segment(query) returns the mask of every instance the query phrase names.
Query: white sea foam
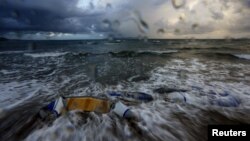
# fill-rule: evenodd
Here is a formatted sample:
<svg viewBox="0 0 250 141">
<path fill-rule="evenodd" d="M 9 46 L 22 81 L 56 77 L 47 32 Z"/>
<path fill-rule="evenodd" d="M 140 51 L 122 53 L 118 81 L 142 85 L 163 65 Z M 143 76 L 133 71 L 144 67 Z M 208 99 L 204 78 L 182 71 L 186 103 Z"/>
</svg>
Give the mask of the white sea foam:
<svg viewBox="0 0 250 141">
<path fill-rule="evenodd" d="M 246 98 L 247 100 L 250 96 L 243 94 L 250 90 L 250 89 L 246 84 L 242 83 L 238 83 L 224 82 L 228 78 L 234 79 L 237 81 L 245 81 L 245 75 L 249 70 L 248 65 L 236 64 L 225 63 L 217 64 L 218 62 L 209 61 L 204 63 L 197 59 L 191 59 L 186 61 L 178 59 L 179 60 L 174 59 L 163 67 L 156 68 L 151 72 L 151 76 L 149 80 L 140 82 L 120 83 L 115 87 L 110 87 L 106 88 L 106 91 L 139 91 L 151 94 L 156 98 L 162 99 L 163 98 L 152 91 L 157 88 L 163 87 L 167 87 L 179 89 L 184 89 L 188 92 L 175 92 L 174 94 L 170 94 L 166 95 L 167 98 L 174 101 L 183 102 L 191 105 L 195 105 L 201 107 L 205 105 L 210 105 L 212 101 L 216 101 L 225 100 L 226 103 L 228 99 L 223 99 L 218 93 L 225 93 L 225 91 L 229 91 L 230 95 L 229 98 L 232 98 L 236 100 L 241 100 L 240 106 L 249 106 L 248 102 L 242 99 Z M 236 77 L 231 78 L 229 71 L 232 66 L 241 69 L 241 71 L 236 72 L 242 74 Z M 211 99 L 209 92 L 214 90 L 217 94 L 216 99 Z M 236 105 L 231 106 L 238 106 L 237 102 Z M 218 68 L 219 65 L 222 68 Z"/>
<path fill-rule="evenodd" d="M 162 54 L 172 53 L 176 53 L 179 51 L 177 50 L 142 50 L 144 51 L 139 51 L 139 53 L 149 53 Z"/>
<path fill-rule="evenodd" d="M 34 80 L 30 81 L 16 82 L 5 83 L 1 83 L 0 86 L 0 92 L 1 90 L 0 97 L 1 101 L 0 103 L 0 107 L 5 108 L 9 108 L 14 107 L 19 104 L 23 102 L 23 101 L 32 97 L 41 89 L 41 84 Z"/>
<path fill-rule="evenodd" d="M 2 69 L 1 71 L 0 69 L 0 73 L 4 74 L 5 75 L 11 74 L 19 72 L 20 71 L 10 71 Z"/>
<path fill-rule="evenodd" d="M 66 52 L 48 52 L 44 53 L 26 53 L 23 55 L 35 58 L 44 57 L 55 57 L 62 56 L 68 53 Z"/>
<path fill-rule="evenodd" d="M 79 116 L 76 111 L 70 112 L 67 116 L 63 116 L 55 120 L 51 126 L 46 126 L 31 133 L 26 139 L 27 141 L 46 140 L 112 140 L 116 141 L 123 140 L 130 140 L 134 141 L 145 140 L 196 140 L 207 135 L 201 131 L 207 130 L 203 128 L 207 123 L 211 123 L 215 121 L 220 122 L 231 122 L 238 118 L 243 122 L 249 122 L 250 117 L 245 110 L 250 110 L 250 87 L 245 83 L 243 83 L 244 77 L 249 71 L 250 66 L 248 65 L 209 61 L 203 62 L 198 59 L 173 59 L 162 67 L 158 67 L 151 71 L 149 80 L 139 82 L 120 82 L 119 84 L 105 87 L 99 84 L 93 83 L 88 87 L 75 90 L 79 95 L 92 94 L 97 95 L 109 91 L 136 91 L 145 92 L 154 96 L 154 101 L 147 103 L 142 103 L 132 104 L 126 101 L 133 112 L 137 114 L 139 118 L 138 122 L 132 123 L 122 119 L 117 116 L 112 112 L 107 114 L 85 113 L 85 116 Z M 176 92 L 161 94 L 156 94 L 153 90 L 160 87 L 172 87 L 178 89 L 183 89 L 188 90 L 185 92 Z M 233 67 L 238 70 L 236 73 L 242 73 L 241 78 L 230 76 L 230 73 L 221 73 L 231 69 L 228 68 Z M 65 81 L 64 85 L 75 85 L 70 83 L 72 79 L 76 79 L 79 75 Z M 230 96 L 221 95 L 227 90 Z M 234 79 L 234 82 L 226 81 L 227 78 Z M 238 100 L 241 104 L 233 103 Z M 230 107 L 222 107 L 223 104 Z M 76 84 L 82 83 L 79 80 Z"/>
</svg>

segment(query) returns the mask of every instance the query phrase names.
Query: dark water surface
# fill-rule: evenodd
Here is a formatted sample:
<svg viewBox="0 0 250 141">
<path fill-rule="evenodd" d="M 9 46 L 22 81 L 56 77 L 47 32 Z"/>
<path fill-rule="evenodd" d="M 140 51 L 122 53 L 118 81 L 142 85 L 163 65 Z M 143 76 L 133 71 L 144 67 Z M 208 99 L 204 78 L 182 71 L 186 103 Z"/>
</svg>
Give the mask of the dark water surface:
<svg viewBox="0 0 250 141">
<path fill-rule="evenodd" d="M 75 141 L 82 140 L 108 140 L 112 141 L 121 140 L 137 141 L 142 140 L 207 140 L 207 124 L 229 124 L 250 123 L 250 40 L 150 40 L 146 42 L 135 40 L 115 40 L 111 41 L 101 40 L 91 40 L 87 41 L 10 41 L 0 42 L 0 140 L 25 140 L 30 141 L 59 140 L 70 140 Z M 139 121 L 121 119 L 112 112 L 107 114 L 89 113 L 84 113 L 77 111 L 73 111 L 51 122 L 39 120 L 36 116 L 39 109 L 58 96 L 93 96 L 111 98 L 106 94 L 111 91 L 146 92 L 154 97 L 154 101 L 146 103 L 135 101 L 122 101 L 129 105 L 132 110 L 140 116 Z"/>
</svg>

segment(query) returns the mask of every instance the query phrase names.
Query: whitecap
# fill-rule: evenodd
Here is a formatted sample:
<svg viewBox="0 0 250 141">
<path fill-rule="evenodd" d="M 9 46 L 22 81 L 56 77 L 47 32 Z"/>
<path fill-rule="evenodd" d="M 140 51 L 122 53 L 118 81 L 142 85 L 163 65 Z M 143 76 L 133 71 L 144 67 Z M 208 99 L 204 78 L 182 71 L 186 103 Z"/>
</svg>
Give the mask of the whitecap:
<svg viewBox="0 0 250 141">
<path fill-rule="evenodd" d="M 27 99 L 28 99 L 34 96 L 41 88 L 41 83 L 40 83 L 35 80 L 30 80 L 32 81 L 14 82 L 4 83 L 0 84 L 0 92 L 1 90 L 0 97 L 0 107 L 5 108 L 11 108 L 16 106 L 22 103 Z"/>
<path fill-rule="evenodd" d="M 0 74 L 1 73 L 5 75 L 17 73 L 20 71 L 10 71 L 6 70 L 2 69 L 4 70 L 0 70 Z"/>
<path fill-rule="evenodd" d="M 24 53 L 26 51 L 4 51 L 0 52 L 0 54 L 15 54 Z"/>
<path fill-rule="evenodd" d="M 179 51 L 177 50 L 145 50 L 143 51 L 139 51 L 139 53 L 149 53 L 162 54 L 172 53 L 176 53 Z"/>
<path fill-rule="evenodd" d="M 26 53 L 23 55 L 35 58 L 46 57 L 55 57 L 62 56 L 68 53 L 66 52 L 47 52 L 43 53 Z"/>
<path fill-rule="evenodd" d="M 239 58 L 250 60 L 250 54 L 235 54 L 233 55 Z"/>
</svg>

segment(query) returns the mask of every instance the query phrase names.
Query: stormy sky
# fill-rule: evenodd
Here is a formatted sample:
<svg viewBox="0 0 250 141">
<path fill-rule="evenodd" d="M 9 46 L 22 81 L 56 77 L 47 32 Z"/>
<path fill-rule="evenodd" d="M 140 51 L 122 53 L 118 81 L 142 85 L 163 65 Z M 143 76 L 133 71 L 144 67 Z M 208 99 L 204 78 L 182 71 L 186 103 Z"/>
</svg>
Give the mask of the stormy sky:
<svg viewBox="0 0 250 141">
<path fill-rule="evenodd" d="M 0 0 L 0 36 L 16 39 L 97 39 L 114 37 L 121 38 L 145 38 L 143 37 L 152 38 L 250 38 L 250 0 Z"/>
</svg>

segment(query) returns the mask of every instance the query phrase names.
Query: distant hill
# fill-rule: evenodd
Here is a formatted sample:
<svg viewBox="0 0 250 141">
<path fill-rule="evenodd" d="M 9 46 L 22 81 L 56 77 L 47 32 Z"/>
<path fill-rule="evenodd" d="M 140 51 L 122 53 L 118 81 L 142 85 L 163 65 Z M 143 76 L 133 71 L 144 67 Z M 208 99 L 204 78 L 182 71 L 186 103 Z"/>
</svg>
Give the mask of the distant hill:
<svg viewBox="0 0 250 141">
<path fill-rule="evenodd" d="M 0 37 L 0 41 L 7 41 L 9 39 L 2 37 Z"/>
</svg>

